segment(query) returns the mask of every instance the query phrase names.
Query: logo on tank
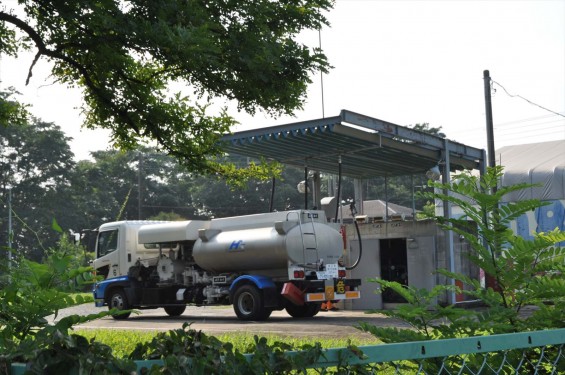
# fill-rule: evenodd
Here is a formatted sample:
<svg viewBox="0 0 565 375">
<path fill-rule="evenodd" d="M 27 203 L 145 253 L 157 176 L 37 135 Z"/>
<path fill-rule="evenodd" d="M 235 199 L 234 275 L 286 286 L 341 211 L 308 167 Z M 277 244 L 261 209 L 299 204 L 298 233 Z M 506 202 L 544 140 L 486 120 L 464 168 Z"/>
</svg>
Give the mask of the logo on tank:
<svg viewBox="0 0 565 375">
<path fill-rule="evenodd" d="M 231 244 L 228 249 L 228 251 L 232 252 L 235 251 L 244 251 L 245 247 L 245 243 L 241 240 L 236 241 L 234 240 Z"/>
</svg>

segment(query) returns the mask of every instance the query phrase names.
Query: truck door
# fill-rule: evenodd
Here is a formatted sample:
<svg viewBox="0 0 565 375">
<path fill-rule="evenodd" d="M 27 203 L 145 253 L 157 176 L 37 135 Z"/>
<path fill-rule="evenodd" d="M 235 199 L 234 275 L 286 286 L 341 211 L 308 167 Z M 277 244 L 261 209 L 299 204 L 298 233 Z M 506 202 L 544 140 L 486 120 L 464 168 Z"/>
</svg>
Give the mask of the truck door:
<svg viewBox="0 0 565 375">
<path fill-rule="evenodd" d="M 94 262 L 94 267 L 98 275 L 108 278 L 119 276 L 119 263 L 120 263 L 118 247 L 119 232 L 118 228 L 108 228 L 99 232 L 96 247 L 96 258 Z"/>
</svg>

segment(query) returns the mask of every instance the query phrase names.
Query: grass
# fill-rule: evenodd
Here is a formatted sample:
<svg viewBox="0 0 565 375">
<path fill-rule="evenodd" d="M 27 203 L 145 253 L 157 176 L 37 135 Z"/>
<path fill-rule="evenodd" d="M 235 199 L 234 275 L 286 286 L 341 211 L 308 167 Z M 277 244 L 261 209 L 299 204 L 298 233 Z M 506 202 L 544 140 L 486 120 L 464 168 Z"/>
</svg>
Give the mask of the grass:
<svg viewBox="0 0 565 375">
<path fill-rule="evenodd" d="M 92 292 L 83 292 L 79 293 L 70 293 L 69 295 L 74 298 L 76 299 L 77 297 L 83 300 L 84 301 L 80 303 L 87 303 L 94 302 L 94 300 Z"/>
<path fill-rule="evenodd" d="M 137 343 L 150 342 L 159 331 L 118 330 L 104 329 L 75 329 L 75 333 L 85 337 L 89 340 L 94 338 L 99 342 L 107 345 L 111 347 L 116 357 L 127 357 L 135 348 Z M 347 338 L 301 337 L 282 336 L 272 335 L 264 335 L 270 345 L 276 342 L 283 342 L 297 349 L 305 345 L 312 345 L 319 342 L 323 348 L 330 348 L 345 347 L 351 344 L 359 346 L 364 345 L 373 345 L 379 342 L 376 338 L 354 337 Z M 213 335 L 222 342 L 231 342 L 234 346 L 234 350 L 236 349 L 243 353 L 249 353 L 254 343 L 254 334 L 241 332 L 242 333 L 232 333 L 217 335 Z"/>
</svg>

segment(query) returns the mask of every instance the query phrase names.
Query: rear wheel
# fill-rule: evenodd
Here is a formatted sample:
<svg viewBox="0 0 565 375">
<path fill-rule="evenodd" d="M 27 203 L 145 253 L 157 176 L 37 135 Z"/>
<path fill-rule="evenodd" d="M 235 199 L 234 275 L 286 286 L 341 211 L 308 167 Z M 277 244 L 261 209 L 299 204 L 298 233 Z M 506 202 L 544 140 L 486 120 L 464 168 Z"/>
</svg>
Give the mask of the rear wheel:
<svg viewBox="0 0 565 375">
<path fill-rule="evenodd" d="M 301 305 L 303 306 L 292 304 L 294 303 L 290 303 L 286 306 L 286 310 L 289 315 L 295 318 L 309 318 L 315 316 L 320 311 L 321 305 L 319 304 L 312 304 L 312 303 Z"/>
<path fill-rule="evenodd" d="M 173 306 L 168 306 L 164 307 L 165 312 L 170 316 L 176 317 L 182 315 L 183 312 L 185 311 L 186 307 L 185 305 L 175 305 Z"/>
<path fill-rule="evenodd" d="M 116 309 L 120 311 L 129 310 L 130 307 L 124 292 L 123 289 L 115 289 L 111 294 L 108 306 L 109 306 L 109 310 Z M 123 320 L 128 318 L 132 313 L 128 312 L 126 313 L 115 314 L 111 316 L 117 320 Z"/>
<path fill-rule="evenodd" d="M 268 309 L 263 306 L 264 304 L 263 298 L 260 290 L 256 287 L 252 285 L 241 285 L 236 291 L 234 295 L 233 304 L 234 310 L 239 319 L 244 320 L 266 320 L 271 314 L 273 309 Z"/>
</svg>

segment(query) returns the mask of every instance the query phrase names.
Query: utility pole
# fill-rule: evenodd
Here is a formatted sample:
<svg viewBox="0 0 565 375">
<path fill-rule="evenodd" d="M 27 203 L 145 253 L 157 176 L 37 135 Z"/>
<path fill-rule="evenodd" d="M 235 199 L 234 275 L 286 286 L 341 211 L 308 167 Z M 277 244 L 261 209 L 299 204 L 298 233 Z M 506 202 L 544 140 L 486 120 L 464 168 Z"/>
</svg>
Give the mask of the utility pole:
<svg viewBox="0 0 565 375">
<path fill-rule="evenodd" d="M 487 144 L 488 162 L 487 166 L 492 168 L 496 166 L 493 123 L 492 109 L 491 94 L 491 80 L 489 70 L 484 70 L 483 74 L 484 82 L 485 105 L 487 134 Z M 485 285 L 488 289 L 490 287 L 496 290 L 497 288 L 496 275 L 485 274 Z M 494 248 L 490 249 L 493 262 L 495 258 L 495 252 L 499 245 L 495 243 Z M 496 184 L 491 191 L 494 195 L 497 190 Z M 485 216 L 484 221 L 488 220 Z"/>
<path fill-rule="evenodd" d="M 486 114 L 487 136 L 488 167 L 496 167 L 495 150 L 494 142 L 493 119 L 492 113 L 491 90 L 491 80 L 489 70 L 484 70 L 483 74 L 484 80 L 485 109 Z"/>
</svg>

